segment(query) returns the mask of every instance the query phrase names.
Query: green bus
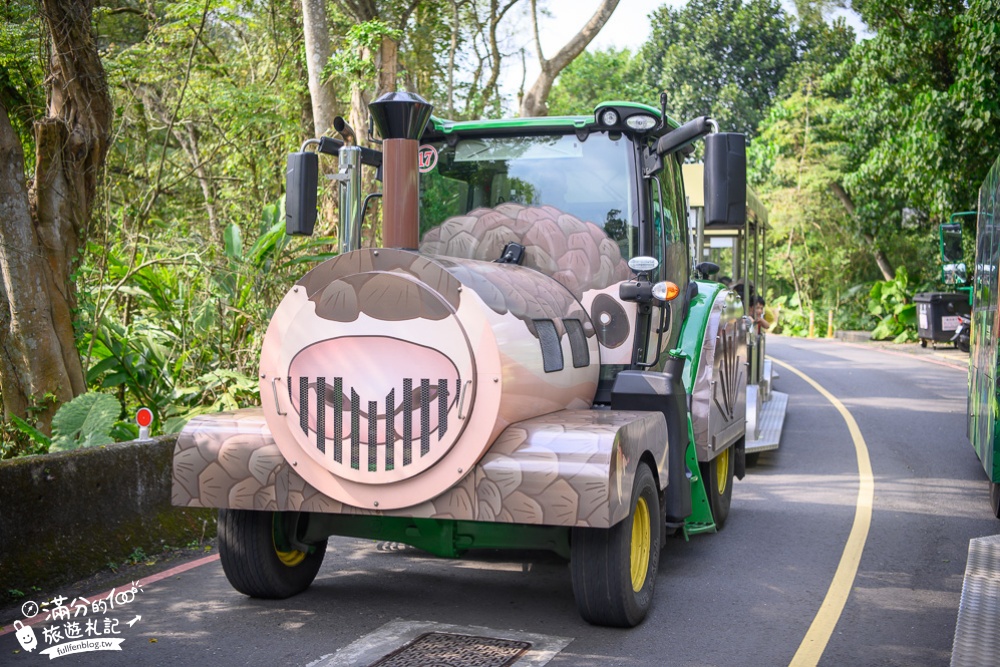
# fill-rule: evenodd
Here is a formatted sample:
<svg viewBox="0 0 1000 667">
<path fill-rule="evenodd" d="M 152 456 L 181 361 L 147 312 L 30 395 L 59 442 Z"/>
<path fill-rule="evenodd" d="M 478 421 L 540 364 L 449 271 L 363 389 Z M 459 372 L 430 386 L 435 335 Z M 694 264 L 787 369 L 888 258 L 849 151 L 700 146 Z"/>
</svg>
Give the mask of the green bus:
<svg viewBox="0 0 1000 667">
<path fill-rule="evenodd" d="M 1000 434 L 1000 422 L 998 418 L 998 389 L 997 380 L 998 360 L 997 320 L 998 304 L 998 265 L 1000 261 L 1000 228 L 997 224 L 997 214 L 1000 210 L 1000 158 L 991 169 L 979 192 L 974 274 L 972 278 L 972 315 L 968 405 L 968 436 L 989 478 L 991 504 L 994 514 L 1000 519 L 1000 456 L 996 455 Z"/>
</svg>

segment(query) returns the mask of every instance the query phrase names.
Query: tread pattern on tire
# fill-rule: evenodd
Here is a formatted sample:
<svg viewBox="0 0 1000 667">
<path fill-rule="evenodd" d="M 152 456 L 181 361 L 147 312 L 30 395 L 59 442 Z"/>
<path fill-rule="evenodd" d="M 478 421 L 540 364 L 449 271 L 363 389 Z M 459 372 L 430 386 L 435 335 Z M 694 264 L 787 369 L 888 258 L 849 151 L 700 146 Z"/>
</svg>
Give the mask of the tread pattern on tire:
<svg viewBox="0 0 1000 667">
<path fill-rule="evenodd" d="M 251 597 L 267 599 L 284 599 L 302 592 L 310 586 L 322 563 L 327 545 L 326 539 L 321 543 L 296 566 L 288 566 L 281 562 L 274 548 L 272 532 L 274 512 L 221 509 L 219 513 L 218 530 L 220 559 L 227 579 L 236 590 Z"/>
<path fill-rule="evenodd" d="M 732 447 L 728 459 L 729 472 L 727 476 L 727 482 L 725 494 L 719 494 L 715 467 L 719 460 L 719 456 L 706 463 L 699 464 L 704 481 L 710 507 L 717 530 L 722 530 L 729 516 L 734 478 L 733 472 L 735 467 L 734 454 Z"/>
<path fill-rule="evenodd" d="M 629 516 L 609 529 L 591 528 L 573 528 L 570 567 L 574 594 L 580 614 L 588 622 L 595 625 L 615 627 L 634 627 L 644 619 L 652 602 L 664 528 L 657 519 L 662 515 L 658 506 L 660 494 L 648 466 L 641 462 L 636 473 Z M 634 508 L 640 493 L 644 493 L 650 510 L 651 526 L 649 563 L 646 583 L 638 594 L 632 590 L 630 564 L 631 534 Z"/>
</svg>

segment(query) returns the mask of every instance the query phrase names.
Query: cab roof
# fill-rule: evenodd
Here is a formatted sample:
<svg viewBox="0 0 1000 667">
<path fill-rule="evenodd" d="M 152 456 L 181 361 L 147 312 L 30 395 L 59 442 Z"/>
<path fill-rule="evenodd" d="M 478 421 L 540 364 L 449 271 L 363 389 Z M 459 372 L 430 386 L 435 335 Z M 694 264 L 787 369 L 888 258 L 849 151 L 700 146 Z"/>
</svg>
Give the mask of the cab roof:
<svg viewBox="0 0 1000 667">
<path fill-rule="evenodd" d="M 496 136 L 515 136 L 525 134 L 567 133 L 571 132 L 584 133 L 607 130 L 619 131 L 636 136 L 659 136 L 679 126 L 677 122 L 668 116 L 664 127 L 658 127 L 661 116 L 660 111 L 654 107 L 641 103 L 621 101 L 607 101 L 597 105 L 591 115 L 535 117 L 461 121 L 432 117 L 424 137 L 441 136 L 446 137 L 466 135 L 475 136 L 491 135 Z M 652 128 L 645 130 L 637 130 L 627 125 L 627 121 L 634 116 L 652 117 L 656 122 Z M 602 121 L 602 115 L 609 111 L 615 111 L 617 122 L 609 124 Z"/>
</svg>

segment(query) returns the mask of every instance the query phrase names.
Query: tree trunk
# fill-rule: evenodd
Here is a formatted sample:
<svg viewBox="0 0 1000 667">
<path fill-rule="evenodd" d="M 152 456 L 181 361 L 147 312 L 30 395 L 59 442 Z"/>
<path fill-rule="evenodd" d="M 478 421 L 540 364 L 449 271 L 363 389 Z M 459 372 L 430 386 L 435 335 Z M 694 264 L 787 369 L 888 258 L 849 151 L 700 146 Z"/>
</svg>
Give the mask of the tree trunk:
<svg viewBox="0 0 1000 667">
<path fill-rule="evenodd" d="M 399 60 L 398 47 L 397 42 L 385 36 L 382 40 L 379 50 L 376 65 L 378 72 L 377 87 L 374 98 L 376 99 L 384 93 L 396 91 Z"/>
<path fill-rule="evenodd" d="M 862 236 L 867 245 L 871 248 L 872 253 L 878 267 L 883 276 L 884 280 L 889 281 L 895 279 L 895 271 L 887 257 L 878 245 L 872 235 L 865 233 Z M 849 214 L 853 216 L 855 212 L 855 206 L 850 196 L 846 191 L 839 183 L 834 182 L 830 184 L 830 188 L 842 203 Z"/>
<path fill-rule="evenodd" d="M 547 99 L 556 78 L 588 45 L 608 21 L 618 4 L 619 0 L 602 0 L 601 4 L 586 25 L 550 60 L 544 58 L 539 37 L 537 21 L 536 2 L 532 0 L 532 16 L 536 45 L 541 71 L 537 79 L 522 100 L 519 115 L 523 117 L 548 115 Z"/>
<path fill-rule="evenodd" d="M 304 34 L 308 75 L 308 86 L 311 98 L 313 121 L 316 136 L 323 136 L 329 134 L 333 127 L 333 120 L 336 114 L 336 101 L 332 85 L 322 82 L 322 71 L 331 57 L 331 49 L 329 24 L 324 0 L 302 0 Z"/>
<path fill-rule="evenodd" d="M 4 107 L 0 106 L 0 280 L 0 381 L 5 417 L 15 414 L 24 418 L 29 406 L 42 404 L 44 409 L 34 414 L 41 429 L 48 432 L 55 407 L 86 390 L 84 373 L 75 341 L 72 318 L 77 299 L 71 275 L 75 259 L 85 237 L 100 174 L 109 144 L 112 110 L 104 73 L 90 27 L 94 0 L 42 0 L 41 12 L 50 43 L 48 116 L 35 124 L 36 158 L 34 180 L 30 192 L 25 181 L 23 151 Z"/>
</svg>

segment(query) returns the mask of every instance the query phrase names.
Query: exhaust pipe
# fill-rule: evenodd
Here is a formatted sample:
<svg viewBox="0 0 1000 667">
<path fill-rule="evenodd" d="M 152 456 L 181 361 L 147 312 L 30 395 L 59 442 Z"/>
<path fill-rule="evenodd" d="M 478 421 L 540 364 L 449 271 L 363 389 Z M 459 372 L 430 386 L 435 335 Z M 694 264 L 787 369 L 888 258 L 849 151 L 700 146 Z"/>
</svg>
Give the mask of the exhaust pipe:
<svg viewBox="0 0 1000 667">
<path fill-rule="evenodd" d="M 433 106 L 418 95 L 407 92 L 393 92 L 385 94 L 368 106 L 383 142 L 383 246 L 389 248 L 416 249 L 418 245 L 419 225 L 418 154 L 420 138 L 433 110 Z"/>
</svg>

